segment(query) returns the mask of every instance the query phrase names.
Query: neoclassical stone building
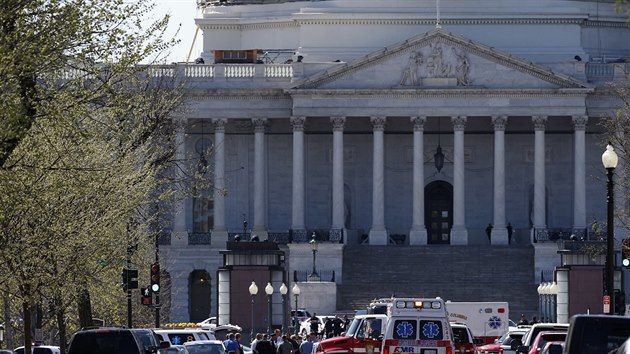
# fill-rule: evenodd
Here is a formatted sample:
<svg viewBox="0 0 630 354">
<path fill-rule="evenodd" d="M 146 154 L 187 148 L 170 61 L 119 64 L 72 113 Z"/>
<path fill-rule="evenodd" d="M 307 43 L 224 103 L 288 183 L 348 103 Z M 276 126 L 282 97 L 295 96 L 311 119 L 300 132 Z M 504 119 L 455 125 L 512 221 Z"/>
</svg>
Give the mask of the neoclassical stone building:
<svg viewBox="0 0 630 354">
<path fill-rule="evenodd" d="M 321 0 L 255 4 L 223 2 L 205 7 L 203 16 L 195 20 L 203 35 L 203 64 L 182 64 L 167 68 L 187 77 L 192 110 L 181 118 L 184 128 L 178 134 L 178 158 L 208 161 L 215 189 L 203 197 L 185 199 L 173 213 L 172 234 L 162 247 L 162 261 L 172 280 L 170 318 L 181 321 L 230 312 L 220 305 L 221 288 L 215 272 L 224 265 L 225 244 L 237 234 L 279 241 L 287 275 L 271 280 L 276 290 L 282 282 L 293 283 L 293 271 L 308 270 L 311 262 L 310 236 L 314 231 L 321 242 L 317 261 L 336 272 L 335 283 L 343 283 L 343 248 L 355 245 L 403 245 L 407 247 L 534 245 L 536 279 L 559 263 L 556 244 L 543 241 L 575 235 L 591 238 L 593 222 L 605 218 L 605 173 L 600 161 L 606 142 L 600 122 L 614 110 L 614 99 L 606 94 L 605 83 L 623 80 L 630 52 L 630 32 L 623 16 L 615 13 L 611 1 L 545 0 L 523 2 L 511 0 L 431 1 L 405 0 Z M 200 273 L 206 288 L 198 290 Z M 486 234 L 487 224 L 492 224 L 491 237 Z M 194 293 L 206 294 L 193 300 Z"/>
</svg>

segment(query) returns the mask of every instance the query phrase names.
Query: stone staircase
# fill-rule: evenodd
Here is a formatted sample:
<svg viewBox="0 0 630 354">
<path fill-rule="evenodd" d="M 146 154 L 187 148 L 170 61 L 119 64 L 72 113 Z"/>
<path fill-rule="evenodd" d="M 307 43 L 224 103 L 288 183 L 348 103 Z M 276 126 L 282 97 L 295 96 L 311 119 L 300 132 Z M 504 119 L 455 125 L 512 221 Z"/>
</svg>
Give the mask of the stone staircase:
<svg viewBox="0 0 630 354">
<path fill-rule="evenodd" d="M 520 246 L 516 245 L 504 246 L 475 245 L 461 246 L 440 245 L 422 246 L 385 246 L 353 245 L 344 247 L 343 256 L 343 278 L 337 293 L 337 307 L 340 312 L 352 312 L 358 309 L 363 309 L 372 299 L 392 296 L 437 297 L 454 301 L 508 301 L 510 309 L 510 318 L 517 319 L 521 313 L 525 313 L 529 319 L 537 314 L 538 298 L 534 266 L 534 250 L 532 246 Z"/>
</svg>

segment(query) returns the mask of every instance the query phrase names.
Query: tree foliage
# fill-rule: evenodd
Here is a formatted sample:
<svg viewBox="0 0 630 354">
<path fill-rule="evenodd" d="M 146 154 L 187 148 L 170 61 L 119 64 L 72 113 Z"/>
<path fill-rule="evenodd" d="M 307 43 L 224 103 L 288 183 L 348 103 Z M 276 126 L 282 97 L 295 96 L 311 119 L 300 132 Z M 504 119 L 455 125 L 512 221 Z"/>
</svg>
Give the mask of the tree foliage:
<svg viewBox="0 0 630 354">
<path fill-rule="evenodd" d="M 1 0 L 0 5 L 0 131 L 0 287 L 22 313 L 24 344 L 30 347 L 30 312 L 33 306 L 42 306 L 64 323 L 77 326 L 76 302 L 85 290 L 96 303 L 94 310 L 109 316 L 109 323 L 122 324 L 123 311 L 111 310 L 121 304 L 120 273 L 130 245 L 137 248 L 133 261 L 138 266 L 149 265 L 155 230 L 146 226 L 154 224 L 154 205 L 169 202 L 175 181 L 168 171 L 177 162 L 172 159 L 175 143 L 173 135 L 177 127 L 172 118 L 182 107 L 183 96 L 180 82 L 175 77 L 155 78 L 143 63 L 158 61 L 174 41 L 161 39 L 169 17 L 147 24 L 152 7 L 148 0 Z M 67 337 L 62 332 L 60 341 L 63 345 Z"/>
</svg>

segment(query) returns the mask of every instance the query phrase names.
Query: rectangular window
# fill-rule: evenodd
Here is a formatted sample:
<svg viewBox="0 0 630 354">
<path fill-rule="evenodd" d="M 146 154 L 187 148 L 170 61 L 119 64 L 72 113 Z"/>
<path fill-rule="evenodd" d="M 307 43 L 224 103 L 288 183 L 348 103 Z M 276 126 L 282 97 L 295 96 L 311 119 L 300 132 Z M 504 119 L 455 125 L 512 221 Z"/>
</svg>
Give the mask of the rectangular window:
<svg viewBox="0 0 630 354">
<path fill-rule="evenodd" d="M 393 333 L 392 335 L 393 339 L 417 339 L 417 321 L 413 320 L 397 320 L 394 322 Z"/>
<path fill-rule="evenodd" d="M 421 320 L 420 322 L 419 335 L 420 340 L 440 340 L 444 337 L 442 322 L 438 320 Z"/>
</svg>

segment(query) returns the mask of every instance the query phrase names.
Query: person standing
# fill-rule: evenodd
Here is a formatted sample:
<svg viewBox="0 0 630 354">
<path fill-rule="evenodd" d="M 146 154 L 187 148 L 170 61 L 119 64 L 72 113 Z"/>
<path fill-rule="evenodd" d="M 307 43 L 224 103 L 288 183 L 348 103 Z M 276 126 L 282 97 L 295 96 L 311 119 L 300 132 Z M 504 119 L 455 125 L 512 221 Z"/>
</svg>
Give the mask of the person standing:
<svg viewBox="0 0 630 354">
<path fill-rule="evenodd" d="M 320 331 L 319 330 L 319 319 L 316 315 L 314 312 L 310 319 L 310 331 L 316 333 L 317 335 Z"/>
<path fill-rule="evenodd" d="M 314 334 L 311 333 L 307 334 L 306 338 L 301 344 L 299 350 L 300 350 L 300 354 L 312 354 L 314 349 L 313 342 L 313 335 Z"/>
<path fill-rule="evenodd" d="M 256 349 L 258 352 L 258 354 L 276 354 L 275 340 L 273 343 L 270 339 L 267 334 L 263 334 L 262 339 L 262 340 L 257 342 L 256 345 Z"/>
<path fill-rule="evenodd" d="M 293 346 L 286 335 L 283 335 L 281 339 L 282 339 L 282 342 L 277 349 L 277 354 L 294 354 L 294 350 Z"/>
<path fill-rule="evenodd" d="M 509 224 L 509 221 L 506 227 L 508 235 L 508 244 L 512 244 L 511 243 L 513 232 L 513 228 L 510 222 Z"/>
<path fill-rule="evenodd" d="M 493 227 L 494 226 L 490 223 L 489 223 L 485 230 L 489 241 L 491 241 L 491 235 Z"/>
<path fill-rule="evenodd" d="M 256 347 L 258 343 L 259 342 L 263 340 L 263 334 L 261 333 L 257 333 L 254 340 L 250 343 L 251 351 L 252 349 L 253 354 L 258 354 Z"/>
<path fill-rule="evenodd" d="M 230 333 L 228 336 L 228 341 L 227 339 L 224 343 L 226 353 L 231 354 L 241 354 L 243 353 L 239 353 L 240 349 L 240 344 L 236 341 L 234 333 Z"/>
</svg>

